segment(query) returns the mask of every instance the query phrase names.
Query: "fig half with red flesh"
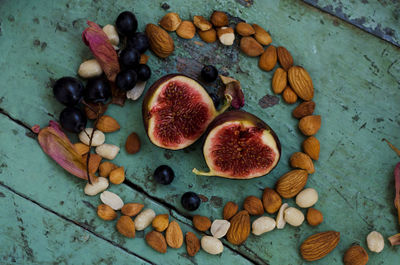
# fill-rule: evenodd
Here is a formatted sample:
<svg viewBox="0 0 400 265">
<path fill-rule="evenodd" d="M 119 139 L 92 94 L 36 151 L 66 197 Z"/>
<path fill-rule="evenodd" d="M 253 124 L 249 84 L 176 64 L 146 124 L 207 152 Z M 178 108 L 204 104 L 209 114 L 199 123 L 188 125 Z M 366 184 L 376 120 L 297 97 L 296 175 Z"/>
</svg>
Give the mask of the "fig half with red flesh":
<svg viewBox="0 0 400 265">
<path fill-rule="evenodd" d="M 144 123 L 147 134 L 152 143 L 160 147 L 173 150 L 182 149 L 190 145 L 198 139 L 206 130 L 208 126 L 215 117 L 229 107 L 230 103 L 226 105 L 219 111 L 217 111 L 211 98 L 201 84 L 195 80 L 187 76 L 179 74 L 169 74 L 159 79 L 150 87 L 145 96 L 142 109 Z"/>
<path fill-rule="evenodd" d="M 218 116 L 209 126 L 203 149 L 204 156 L 210 171 L 205 173 L 194 168 L 193 172 L 198 175 L 213 176 L 217 176 L 234 179 L 249 179 L 262 176 L 268 174 L 278 163 L 280 158 L 281 148 L 279 140 L 274 131 L 263 121 L 252 114 L 242 111 L 229 111 Z"/>
</svg>

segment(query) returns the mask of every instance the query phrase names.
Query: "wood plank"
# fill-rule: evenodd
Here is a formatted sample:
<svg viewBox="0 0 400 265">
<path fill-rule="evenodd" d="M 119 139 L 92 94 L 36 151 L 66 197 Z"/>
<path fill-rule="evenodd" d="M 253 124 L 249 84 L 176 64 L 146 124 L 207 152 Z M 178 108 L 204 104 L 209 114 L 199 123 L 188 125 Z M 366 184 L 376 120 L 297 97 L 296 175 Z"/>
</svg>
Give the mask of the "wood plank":
<svg viewBox="0 0 400 265">
<path fill-rule="evenodd" d="M 319 264 L 340 262 L 342 252 L 353 242 L 360 242 L 365 246 L 365 237 L 371 229 L 377 229 L 386 237 L 397 232 L 393 206 L 392 169 L 398 158 L 379 140 L 385 136 L 399 146 L 398 127 L 400 123 L 399 101 L 400 67 L 399 49 L 387 43 L 298 1 L 286 0 L 282 1 L 256 1 L 249 9 L 237 4 L 222 2 L 205 5 L 203 1 L 171 4 L 171 11 L 175 11 L 185 18 L 190 18 L 194 9 L 206 17 L 214 9 L 227 10 L 234 16 L 262 25 L 270 31 L 276 45 L 285 45 L 292 53 L 296 63 L 302 65 L 311 73 L 316 89 L 317 113 L 323 115 L 323 127 L 317 136 L 322 144 L 321 159 L 316 165 L 317 173 L 312 176 L 309 185 L 317 188 L 321 195 L 317 207 L 324 212 L 326 223 L 314 230 L 306 225 L 296 229 L 288 228 L 283 231 L 275 231 L 263 237 L 251 237 L 238 251 L 255 253 L 271 264 L 301 263 L 297 249 L 301 241 L 310 234 L 321 230 L 336 229 L 341 231 L 343 238 L 338 249 Z M 277 169 L 268 177 L 247 181 L 234 181 L 216 178 L 195 177 L 191 172 L 192 167 L 205 168 L 200 142 L 183 151 L 171 152 L 156 148 L 147 139 L 141 121 L 141 101 L 127 104 L 124 108 L 113 106 L 108 112 L 123 125 L 120 132 L 107 135 L 107 142 L 123 146 L 126 136 L 132 131 L 138 132 L 142 140 L 143 148 L 137 155 L 129 156 L 123 150 L 114 162 L 126 167 L 128 178 L 151 195 L 172 205 L 185 215 L 190 215 L 180 206 L 180 195 L 189 189 L 202 194 L 208 199 L 196 213 L 220 219 L 223 204 L 231 199 L 239 203 L 248 195 L 260 195 L 264 186 L 273 186 L 277 178 L 288 170 L 288 158 L 292 152 L 299 150 L 302 138 L 296 128 L 297 122 L 289 116 L 292 107 L 281 102 L 264 110 L 257 104 L 270 90 L 271 73 L 264 73 L 258 69 L 256 59 L 239 54 L 236 47 L 228 48 L 217 44 L 200 46 L 191 41 L 182 41 L 173 34 L 178 49 L 171 58 L 161 61 L 152 56 L 149 63 L 153 70 L 152 82 L 167 72 L 180 71 L 197 74 L 203 63 L 211 63 L 232 74 L 242 82 L 247 99 L 245 110 L 255 113 L 270 124 L 280 136 L 283 147 L 282 159 Z M 62 108 L 52 96 L 49 79 L 74 74 L 81 60 L 89 57 L 89 50 L 79 41 L 86 17 L 103 24 L 110 23 L 121 10 L 132 7 L 138 15 L 141 29 L 147 23 L 157 21 L 165 12 L 154 1 L 145 5 L 128 1 L 67 2 L 60 1 L 46 6 L 46 11 L 37 7 L 39 2 L 5 2 L 7 8 L 0 9 L 2 24 L 0 47 L 5 55 L 0 58 L 0 81 L 10 87 L 0 90 L 1 107 L 15 117 L 31 125 L 37 123 L 44 126 L 52 116 L 57 117 Z M 170 186 L 156 185 L 151 177 L 154 168 L 161 164 L 173 165 L 177 178 Z M 397 248 L 386 248 L 384 254 L 371 256 L 371 263 L 392 262 L 399 252 Z M 37 151 L 39 157 L 34 161 L 47 169 L 51 161 Z M 66 178 L 70 178 L 53 164 L 46 175 L 58 174 Z M 15 168 L 26 168 L 32 164 L 14 160 Z M 54 188 L 56 181 L 46 179 L 42 183 Z M 15 177 L 18 187 L 23 187 L 24 181 Z M 4 20 L 12 14 L 15 21 Z M 39 195 L 44 202 L 49 196 Z M 20 69 L 19 74 L 8 69 Z M 287 255 L 279 255 L 284 248 Z M 16 149 L 13 156 L 20 157 Z M 57 191 L 58 196 L 68 196 Z M 10 131 L 6 126 L 2 132 Z"/>
<path fill-rule="evenodd" d="M 0 259 L 2 264 L 111 264 L 126 264 L 130 263 L 139 264 L 151 264 L 121 248 L 116 246 L 109 242 L 105 241 L 92 233 L 66 219 L 44 209 L 31 201 L 24 198 L 0 185 L 0 206 L 3 213 L 0 217 L 0 232 L 2 236 L 0 238 Z"/>
<path fill-rule="evenodd" d="M 99 196 L 88 197 L 83 192 L 85 182 L 67 173 L 42 153 L 35 140 L 25 135 L 26 129 L 16 124 L 0 114 L 0 128 L 7 128 L 7 130 L 0 130 L 0 138 L 5 142 L 0 151 L 0 186 L 9 187 L 19 193 L 40 205 L 43 209 L 32 208 L 20 211 L 18 203 L 15 207 L 7 208 L 10 215 L 0 219 L 0 226 L 6 225 L 9 218 L 15 218 L 16 210 L 23 220 L 26 215 L 37 215 L 37 219 L 43 217 L 36 211 L 43 212 L 48 209 L 60 216 L 64 216 L 69 221 L 69 225 L 78 229 L 86 228 L 91 237 L 97 238 L 100 242 L 102 238 L 119 247 L 114 247 L 105 241 L 98 251 L 103 251 L 112 253 L 114 248 L 115 256 L 123 248 L 154 264 L 198 264 L 217 263 L 221 259 L 227 262 L 237 264 L 252 264 L 249 260 L 226 247 L 222 255 L 212 256 L 201 250 L 194 258 L 187 256 L 185 245 L 178 249 L 168 249 L 167 254 L 158 253 L 149 247 L 144 240 L 144 234 L 152 230 L 149 226 L 144 232 L 137 232 L 135 239 L 128 239 L 119 234 L 114 227 L 117 220 L 106 222 L 96 216 L 96 206 L 101 203 Z M 118 194 L 126 202 L 137 202 L 145 204 L 145 208 L 153 208 L 157 214 L 170 213 L 170 220 L 178 220 L 183 232 L 192 231 L 200 237 L 201 235 L 193 230 L 190 221 L 175 212 L 122 184 L 123 185 L 113 185 L 109 190 Z M 26 230 L 26 237 L 33 238 L 41 231 L 40 221 L 38 225 Z M 69 256 L 73 256 L 74 249 L 70 248 L 57 254 L 60 259 L 69 259 Z M 98 257 L 97 252 L 83 248 L 91 259 L 96 260 Z M 62 230 L 59 226 L 49 226 L 53 235 Z M 31 257 L 21 256 L 15 256 L 18 262 L 23 263 Z M 48 238 L 57 242 L 61 237 L 50 236 Z M 63 246 L 54 245 L 55 250 Z M 19 231 L 13 229 L 11 235 Z M 96 264 L 89 261 L 85 264 Z M 8 129 L 14 132 L 8 134 Z M 38 223 L 32 219 L 32 224 Z M 53 250 L 42 249 L 45 252 Z M 53 255 L 49 253 L 42 256 Z M 0 193 L 0 204 L 2 199 Z"/>
<path fill-rule="evenodd" d="M 400 34 L 398 24 L 399 26 L 400 2 L 398 1 L 371 1 L 365 0 L 361 1 L 325 0 L 302 0 L 305 2 L 332 15 L 344 20 L 352 24 L 357 27 L 362 29 L 397 46 L 400 46 Z"/>
</svg>

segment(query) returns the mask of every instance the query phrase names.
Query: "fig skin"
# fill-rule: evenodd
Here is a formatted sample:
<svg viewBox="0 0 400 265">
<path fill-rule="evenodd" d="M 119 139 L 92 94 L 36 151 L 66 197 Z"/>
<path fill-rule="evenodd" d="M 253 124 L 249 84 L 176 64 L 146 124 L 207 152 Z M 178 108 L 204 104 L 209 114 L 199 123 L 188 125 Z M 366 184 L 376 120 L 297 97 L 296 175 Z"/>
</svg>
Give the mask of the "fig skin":
<svg viewBox="0 0 400 265">
<path fill-rule="evenodd" d="M 149 126 L 150 115 L 149 114 L 150 109 L 149 108 L 149 104 L 153 97 L 155 93 L 159 88 L 161 84 L 168 81 L 175 77 L 185 77 L 193 80 L 202 86 L 205 92 L 208 94 L 204 87 L 205 87 L 202 83 L 197 80 L 196 79 L 186 75 L 177 73 L 172 73 L 174 74 L 168 74 L 162 77 L 153 83 L 151 87 L 148 90 L 145 95 L 142 106 L 142 113 L 143 121 L 146 133 L 146 134 L 151 142 L 152 142 L 148 132 Z M 225 109 L 220 112 L 218 112 L 215 108 L 214 104 L 210 105 L 211 111 L 213 114 L 212 120 L 227 108 L 226 106 Z M 183 146 L 185 147 L 179 148 L 178 149 L 172 148 L 162 147 L 162 148 L 174 150 L 182 149 L 188 146 Z M 209 97 L 211 102 L 213 102 L 211 98 L 212 97 Z M 201 135 L 204 135 L 204 131 L 203 134 Z"/>
<path fill-rule="evenodd" d="M 203 154 L 207 162 L 206 154 L 205 149 L 205 143 L 209 134 L 213 131 L 213 129 L 227 122 L 236 121 L 241 121 L 249 123 L 252 123 L 255 127 L 260 129 L 269 131 L 275 142 L 277 146 L 278 152 L 279 157 L 274 167 L 269 170 L 268 174 L 273 171 L 273 170 L 278 164 L 280 160 L 281 156 L 281 146 L 280 141 L 277 135 L 269 125 L 259 118 L 252 114 L 244 111 L 238 110 L 229 111 L 222 114 L 216 117 L 210 124 L 204 135 Z M 210 167 L 210 172 L 203 172 L 196 170 L 198 169 L 193 169 L 193 172 L 198 175 L 215 176 L 234 179 L 250 179 L 255 177 L 239 177 L 221 176 L 214 174 L 213 170 Z"/>
</svg>

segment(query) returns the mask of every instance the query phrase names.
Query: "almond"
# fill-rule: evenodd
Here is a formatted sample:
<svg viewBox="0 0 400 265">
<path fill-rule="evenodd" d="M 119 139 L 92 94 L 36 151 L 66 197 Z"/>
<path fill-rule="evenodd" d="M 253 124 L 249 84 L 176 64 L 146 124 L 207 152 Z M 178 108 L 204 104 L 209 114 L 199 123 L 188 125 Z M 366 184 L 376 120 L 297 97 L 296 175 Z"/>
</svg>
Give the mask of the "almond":
<svg viewBox="0 0 400 265">
<path fill-rule="evenodd" d="M 318 260 L 324 257 L 336 248 L 340 240 L 340 233 L 335 231 L 326 231 L 328 232 L 323 232 L 315 234 L 307 238 L 302 244 L 300 248 L 300 252 L 303 258 L 308 261 L 313 261 Z"/>
<path fill-rule="evenodd" d="M 255 32 L 254 28 L 249 24 L 244 22 L 239 22 L 236 26 L 236 32 L 240 35 L 244 37 L 253 35 Z"/>
<path fill-rule="evenodd" d="M 120 167 L 115 169 L 110 172 L 109 177 L 110 182 L 117 185 L 120 184 L 125 180 L 125 176 L 124 167 Z"/>
<path fill-rule="evenodd" d="M 344 255 L 343 260 L 344 265 L 364 265 L 368 263 L 369 258 L 368 254 L 364 248 L 358 245 L 354 245 L 347 250 Z"/>
<path fill-rule="evenodd" d="M 96 154 L 92 153 L 90 154 L 89 163 L 89 172 L 92 174 L 96 173 L 99 167 L 100 163 L 102 159 L 102 157 Z M 86 165 L 88 153 L 83 156 L 83 158 L 85 165 Z"/>
<path fill-rule="evenodd" d="M 104 161 L 106 162 L 102 162 L 99 167 L 99 175 L 102 177 L 108 177 L 110 173 L 110 172 L 117 168 L 118 168 L 118 166 L 108 161 Z"/>
<path fill-rule="evenodd" d="M 180 37 L 184 39 L 191 39 L 195 36 L 196 30 L 194 24 L 190 21 L 183 21 L 180 25 L 176 31 L 176 34 Z"/>
<path fill-rule="evenodd" d="M 318 210 L 313 208 L 309 208 L 307 212 L 306 218 L 309 225 L 313 226 L 317 226 L 323 222 L 323 214 Z"/>
<path fill-rule="evenodd" d="M 109 206 L 105 204 L 100 204 L 97 208 L 97 215 L 102 219 L 108 221 L 114 220 L 117 216 L 117 213 Z"/>
<path fill-rule="evenodd" d="M 191 232 L 187 232 L 185 237 L 186 245 L 187 252 L 189 256 L 195 256 L 200 249 L 200 241 L 196 236 L 195 234 Z"/>
<path fill-rule="evenodd" d="M 252 25 L 255 31 L 255 38 L 260 44 L 264 45 L 268 45 L 272 43 L 272 40 L 270 34 L 260 26 L 256 24 L 254 24 Z"/>
<path fill-rule="evenodd" d="M 279 94 L 282 93 L 287 86 L 287 72 L 283 69 L 278 67 L 274 73 L 272 80 L 272 87 L 273 91 L 275 94 Z"/>
<path fill-rule="evenodd" d="M 202 16 L 194 16 L 193 21 L 194 25 L 201 31 L 206 31 L 211 29 L 212 28 L 212 24 Z"/>
<path fill-rule="evenodd" d="M 182 231 L 179 225 L 176 221 L 172 221 L 169 225 L 166 231 L 166 234 L 165 234 L 167 245 L 172 248 L 179 248 L 182 246 L 183 242 L 183 236 Z"/>
<path fill-rule="evenodd" d="M 301 98 L 306 101 L 311 101 L 314 95 L 314 89 L 312 81 L 310 76 L 306 70 L 302 67 L 298 66 L 292 66 L 288 71 L 288 78 L 290 85 L 297 95 Z"/>
<path fill-rule="evenodd" d="M 285 174 L 281 177 L 280 177 L 276 183 L 276 190 L 279 194 L 281 196 L 286 199 L 291 198 L 295 196 L 303 189 L 307 182 L 308 176 L 307 171 L 299 169 L 295 170 L 293 170 Z"/>
<path fill-rule="evenodd" d="M 101 115 L 107 110 L 108 106 L 101 103 L 87 103 L 84 108 L 87 118 L 92 120 L 97 118 L 97 112 L 100 116 Z"/>
<path fill-rule="evenodd" d="M 134 132 L 133 131 L 127 138 L 125 145 L 126 152 L 130 154 L 134 154 L 138 152 L 140 149 L 141 145 L 139 136 Z"/>
<path fill-rule="evenodd" d="M 155 217 L 152 222 L 152 225 L 155 230 L 159 232 L 163 232 L 168 227 L 169 223 L 169 215 L 167 214 L 160 214 Z"/>
<path fill-rule="evenodd" d="M 303 141 L 302 145 L 304 153 L 308 154 L 313 160 L 317 160 L 319 159 L 320 147 L 320 143 L 318 139 L 313 136 L 311 136 L 309 137 Z"/>
<path fill-rule="evenodd" d="M 120 125 L 119 124 L 115 119 L 110 116 L 106 115 L 104 115 L 99 118 L 99 119 L 96 126 L 97 129 L 103 132 L 108 133 L 116 131 L 120 129 Z"/>
<path fill-rule="evenodd" d="M 231 225 L 227 233 L 227 240 L 231 243 L 235 245 L 239 245 L 245 241 L 248 237 L 250 233 L 250 218 L 249 213 L 245 210 L 243 210 L 239 212 L 230 220 L 231 224 Z"/>
<path fill-rule="evenodd" d="M 294 118 L 300 119 L 303 117 L 308 116 L 313 114 L 315 107 L 315 103 L 312 101 L 306 101 L 308 102 L 303 102 L 296 107 L 293 111 L 292 114 Z"/>
<path fill-rule="evenodd" d="M 298 126 L 300 130 L 304 135 L 309 136 L 313 135 L 317 133 L 321 126 L 321 116 L 319 115 L 309 115 L 311 116 L 306 116 L 300 119 Z"/>
<path fill-rule="evenodd" d="M 277 52 L 278 60 L 282 67 L 282 68 L 286 70 L 286 71 L 293 66 L 293 60 L 292 56 L 288 50 L 284 47 L 281 46 L 277 48 Z"/>
<path fill-rule="evenodd" d="M 225 220 L 229 220 L 231 218 L 237 213 L 238 209 L 238 205 L 236 203 L 229 201 L 231 202 L 227 202 L 223 210 L 223 217 Z"/>
<path fill-rule="evenodd" d="M 298 97 L 296 93 L 288 86 L 287 86 L 283 92 L 282 96 L 285 102 L 289 104 L 293 104 L 297 101 Z"/>
<path fill-rule="evenodd" d="M 225 12 L 219 11 L 214 11 L 211 16 L 210 19 L 212 24 L 216 27 L 223 27 L 227 25 L 228 25 L 229 21 L 228 17 Z"/>
<path fill-rule="evenodd" d="M 207 43 L 211 43 L 215 42 L 217 38 L 217 34 L 215 29 L 212 28 L 212 29 L 205 31 L 200 31 L 200 30 L 197 32 L 202 40 Z"/>
<path fill-rule="evenodd" d="M 146 64 L 148 62 L 149 56 L 145 54 L 141 54 L 140 59 L 139 65 L 140 64 Z"/>
<path fill-rule="evenodd" d="M 270 188 L 266 187 L 268 188 L 265 188 L 262 196 L 262 200 L 265 211 L 270 214 L 273 214 L 278 211 L 282 204 L 282 200 L 278 193 L 274 190 Z"/>
<path fill-rule="evenodd" d="M 242 51 L 242 52 L 251 57 L 255 57 L 261 55 L 264 51 L 264 49 L 254 38 L 250 37 L 243 37 L 240 41 L 240 48 Z"/>
<path fill-rule="evenodd" d="M 310 157 L 306 154 L 301 152 L 294 152 L 290 158 L 290 165 L 292 166 L 290 167 L 303 169 L 307 171 L 307 173 L 311 174 L 315 172 L 314 166 L 312 161 Z"/>
<path fill-rule="evenodd" d="M 277 57 L 276 50 L 275 46 L 271 45 L 264 51 L 264 52 L 259 59 L 259 67 L 263 70 L 267 71 L 271 71 L 275 66 L 277 61 Z"/>
<path fill-rule="evenodd" d="M 251 215 L 262 215 L 264 212 L 264 210 L 262 202 L 260 199 L 254 196 L 248 196 L 244 201 L 243 208 Z"/>
<path fill-rule="evenodd" d="M 169 13 L 168 13 L 159 21 L 159 25 L 163 28 L 168 31 L 175 31 L 180 26 L 181 22 L 181 20 L 178 14 L 173 12 Z"/>
<path fill-rule="evenodd" d="M 217 35 L 220 41 L 223 45 L 229 46 L 233 45 L 233 44 L 235 37 L 233 29 L 229 27 L 222 27 L 217 29 Z"/>
<path fill-rule="evenodd" d="M 162 233 L 156 231 L 152 231 L 148 233 L 147 233 L 145 237 L 146 243 L 155 250 L 161 253 L 166 253 L 167 251 L 167 245 L 166 240 L 163 235 Z"/>
<path fill-rule="evenodd" d="M 204 216 L 196 215 L 194 216 L 193 217 L 193 224 L 196 229 L 203 232 L 207 231 L 211 226 L 211 222 L 209 218 L 208 218 Z"/>
<path fill-rule="evenodd" d="M 82 156 L 88 153 L 90 148 L 89 147 L 89 146 L 79 142 L 77 143 L 75 143 L 74 146 L 77 152 Z"/>
<path fill-rule="evenodd" d="M 116 224 L 116 227 L 119 232 L 123 235 L 130 238 L 134 238 L 135 236 L 135 225 L 131 217 L 123 215 L 123 216 L 120 217 Z"/>
<path fill-rule="evenodd" d="M 135 216 L 143 209 L 144 205 L 139 203 L 126 203 L 121 209 L 122 214 L 126 215 L 127 216 L 131 216 L 131 217 Z"/>
<path fill-rule="evenodd" d="M 147 24 L 145 30 L 147 37 L 148 37 L 151 50 L 159 57 L 161 58 L 165 58 L 169 56 L 174 50 L 174 43 L 172 37 L 163 29 L 153 24 Z"/>
</svg>

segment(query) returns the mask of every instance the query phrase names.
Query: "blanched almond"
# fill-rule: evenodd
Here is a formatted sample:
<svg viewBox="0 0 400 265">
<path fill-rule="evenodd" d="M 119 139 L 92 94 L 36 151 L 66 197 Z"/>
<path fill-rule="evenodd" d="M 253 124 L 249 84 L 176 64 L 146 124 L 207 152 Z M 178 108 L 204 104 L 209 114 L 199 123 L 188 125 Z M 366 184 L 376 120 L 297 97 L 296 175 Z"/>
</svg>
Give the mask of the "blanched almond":
<svg viewBox="0 0 400 265">
<path fill-rule="evenodd" d="M 217 35 L 220 41 L 223 45 L 229 46 L 233 45 L 233 44 L 235 37 L 233 29 L 229 27 L 222 27 L 217 29 Z"/>
</svg>

